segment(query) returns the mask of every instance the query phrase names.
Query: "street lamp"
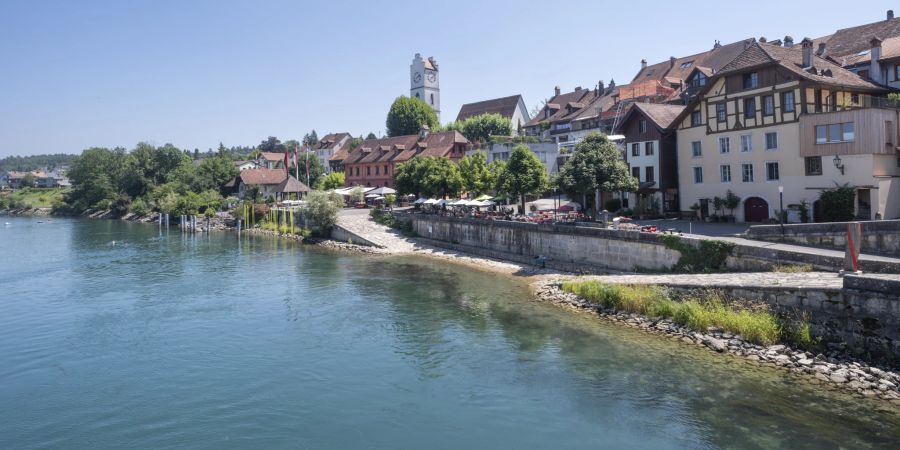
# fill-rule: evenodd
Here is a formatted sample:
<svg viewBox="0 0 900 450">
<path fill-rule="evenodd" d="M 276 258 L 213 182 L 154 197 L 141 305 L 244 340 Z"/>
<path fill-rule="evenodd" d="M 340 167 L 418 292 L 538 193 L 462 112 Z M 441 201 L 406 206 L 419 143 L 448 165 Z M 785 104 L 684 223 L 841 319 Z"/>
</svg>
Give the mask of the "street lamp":
<svg viewBox="0 0 900 450">
<path fill-rule="evenodd" d="M 835 155 L 833 159 L 833 163 L 836 168 L 840 171 L 843 176 L 844 174 L 844 165 L 839 155 Z"/>
<path fill-rule="evenodd" d="M 783 195 L 784 189 L 783 185 L 778 187 L 779 195 L 779 200 L 780 206 L 779 215 L 779 219 L 781 227 L 782 241 L 784 240 L 785 236 L 785 227 L 784 229 L 785 214 L 783 206 Z"/>
</svg>

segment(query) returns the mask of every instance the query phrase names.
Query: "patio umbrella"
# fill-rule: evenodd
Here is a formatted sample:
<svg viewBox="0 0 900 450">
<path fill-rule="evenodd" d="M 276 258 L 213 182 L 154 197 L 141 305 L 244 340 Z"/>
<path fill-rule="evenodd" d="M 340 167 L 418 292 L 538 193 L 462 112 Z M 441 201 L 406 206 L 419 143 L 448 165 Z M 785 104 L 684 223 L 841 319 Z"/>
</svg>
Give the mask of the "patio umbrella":
<svg viewBox="0 0 900 450">
<path fill-rule="evenodd" d="M 366 197 L 364 198 L 376 198 L 380 196 L 377 194 L 368 194 L 364 196 Z"/>
<path fill-rule="evenodd" d="M 484 201 L 491 200 L 494 198 L 486 194 L 484 194 L 474 199 L 477 201 Z"/>
<path fill-rule="evenodd" d="M 427 199 L 423 198 L 419 198 L 413 203 L 416 204 L 422 204 L 427 202 Z"/>
<path fill-rule="evenodd" d="M 379 187 L 369 192 L 370 194 L 383 195 L 391 194 L 395 194 L 397 191 L 391 188 L 387 187 Z"/>
</svg>

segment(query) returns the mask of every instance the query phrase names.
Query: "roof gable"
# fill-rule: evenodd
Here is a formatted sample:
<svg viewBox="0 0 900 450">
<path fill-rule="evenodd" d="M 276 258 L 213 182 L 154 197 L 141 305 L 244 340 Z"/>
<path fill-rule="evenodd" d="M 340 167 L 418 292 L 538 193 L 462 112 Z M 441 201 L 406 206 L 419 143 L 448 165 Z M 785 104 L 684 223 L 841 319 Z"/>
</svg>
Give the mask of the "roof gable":
<svg viewBox="0 0 900 450">
<path fill-rule="evenodd" d="M 499 114 L 506 118 L 511 119 L 520 103 L 524 104 L 521 94 L 511 96 L 488 100 L 472 103 L 464 104 L 461 108 L 456 119 L 457 121 L 461 121 L 471 117 L 486 114 Z M 522 112 L 527 116 L 527 111 Z"/>
</svg>

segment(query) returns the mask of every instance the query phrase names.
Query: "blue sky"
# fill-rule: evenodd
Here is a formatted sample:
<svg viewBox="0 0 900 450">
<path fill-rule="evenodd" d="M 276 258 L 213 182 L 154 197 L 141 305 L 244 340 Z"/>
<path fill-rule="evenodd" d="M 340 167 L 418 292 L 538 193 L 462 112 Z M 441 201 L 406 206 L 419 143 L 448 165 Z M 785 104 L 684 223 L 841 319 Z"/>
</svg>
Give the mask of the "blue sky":
<svg viewBox="0 0 900 450">
<path fill-rule="evenodd" d="M 552 94 L 555 84 L 566 90 L 614 79 L 621 85 L 631 80 L 644 57 L 651 63 L 708 50 L 716 39 L 726 43 L 750 37 L 818 37 L 844 27 L 881 20 L 893 2 L 855 1 L 851 10 L 845 2 L 821 0 L 815 2 L 759 1 L 746 8 L 737 2 L 682 1 L 677 3 L 573 1 L 562 2 L 416 1 L 152 1 L 1 1 L 0 6 L 0 156 L 58 152 L 77 153 L 90 146 L 133 146 L 140 141 L 205 150 L 219 145 L 255 145 L 269 135 L 296 140 L 313 128 L 321 136 L 331 131 L 347 131 L 353 134 L 383 133 L 385 113 L 394 97 L 409 94 L 409 65 L 415 53 L 436 57 L 441 69 L 442 122 L 452 120 L 463 103 L 521 93 L 530 109 Z"/>
</svg>

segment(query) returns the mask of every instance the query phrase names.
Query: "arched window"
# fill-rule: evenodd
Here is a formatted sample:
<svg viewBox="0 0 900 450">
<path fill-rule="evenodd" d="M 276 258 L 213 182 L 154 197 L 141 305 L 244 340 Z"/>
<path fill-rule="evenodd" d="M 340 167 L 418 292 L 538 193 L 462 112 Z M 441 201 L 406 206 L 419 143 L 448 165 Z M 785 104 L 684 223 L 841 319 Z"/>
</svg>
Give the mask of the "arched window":
<svg viewBox="0 0 900 450">
<path fill-rule="evenodd" d="M 420 94 L 418 92 L 415 94 L 416 98 L 420 98 Z"/>
</svg>

